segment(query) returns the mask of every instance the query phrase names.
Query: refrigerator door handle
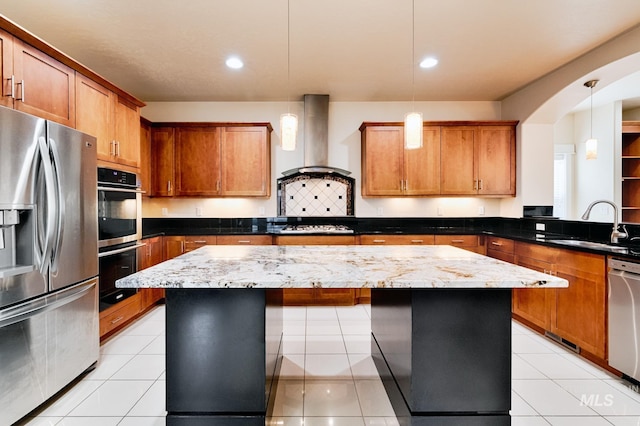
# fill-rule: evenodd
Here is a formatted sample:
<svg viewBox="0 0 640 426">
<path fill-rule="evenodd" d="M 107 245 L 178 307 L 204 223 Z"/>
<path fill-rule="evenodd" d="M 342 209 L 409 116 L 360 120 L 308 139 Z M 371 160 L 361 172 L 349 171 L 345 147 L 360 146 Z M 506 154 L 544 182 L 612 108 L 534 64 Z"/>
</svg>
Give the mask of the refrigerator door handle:
<svg viewBox="0 0 640 426">
<path fill-rule="evenodd" d="M 45 188 L 47 201 L 46 212 L 47 219 L 45 225 L 46 230 L 45 239 L 45 243 L 42 252 L 42 261 L 40 267 L 40 273 L 44 275 L 50 262 L 49 261 L 51 255 L 54 233 L 53 227 L 56 220 L 57 208 L 56 195 L 54 188 L 54 183 L 53 168 L 45 138 L 41 136 L 38 139 L 38 145 L 43 167 L 45 178 L 44 184 Z"/>
<path fill-rule="evenodd" d="M 56 141 L 52 138 L 49 138 L 49 143 L 51 155 L 52 157 L 55 187 L 57 209 L 56 212 L 55 230 L 53 234 L 55 238 L 55 242 L 52 248 L 52 259 L 51 270 L 54 274 L 58 269 L 59 258 L 58 254 L 61 250 L 64 232 L 65 205 L 62 190 L 60 171 L 59 169 L 61 162 L 59 156 L 59 152 Z"/>
<path fill-rule="evenodd" d="M 80 298 L 95 287 L 96 283 L 95 281 L 89 284 L 85 283 L 75 286 L 61 292 L 50 295 L 0 311 L 0 328 L 19 322 L 41 313 L 53 310 L 70 303 Z"/>
</svg>

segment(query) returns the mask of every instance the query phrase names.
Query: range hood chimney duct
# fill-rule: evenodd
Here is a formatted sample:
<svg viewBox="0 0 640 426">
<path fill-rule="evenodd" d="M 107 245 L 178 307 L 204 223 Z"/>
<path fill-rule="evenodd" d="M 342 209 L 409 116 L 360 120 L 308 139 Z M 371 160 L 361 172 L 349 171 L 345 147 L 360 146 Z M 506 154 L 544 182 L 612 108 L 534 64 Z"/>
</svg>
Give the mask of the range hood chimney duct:
<svg viewBox="0 0 640 426">
<path fill-rule="evenodd" d="M 304 97 L 304 167 L 283 171 L 283 175 L 288 176 L 297 173 L 338 173 L 344 175 L 349 175 L 350 171 L 328 166 L 328 127 L 329 105 L 329 95 L 324 95 L 306 94 Z"/>
</svg>

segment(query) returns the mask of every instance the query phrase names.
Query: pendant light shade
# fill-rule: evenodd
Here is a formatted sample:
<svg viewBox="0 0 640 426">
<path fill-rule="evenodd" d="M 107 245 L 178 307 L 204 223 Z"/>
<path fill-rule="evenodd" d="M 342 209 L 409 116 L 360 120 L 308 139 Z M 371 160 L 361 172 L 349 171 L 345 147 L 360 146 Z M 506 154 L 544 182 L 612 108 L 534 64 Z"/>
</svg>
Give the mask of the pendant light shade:
<svg viewBox="0 0 640 426">
<path fill-rule="evenodd" d="M 280 119 L 281 135 L 281 146 L 283 150 L 288 151 L 294 151 L 296 147 L 296 141 L 298 126 L 298 120 L 295 114 L 286 113 L 281 115 Z"/>
<path fill-rule="evenodd" d="M 282 114 L 280 118 L 281 138 L 281 146 L 284 151 L 294 151 L 296 147 L 296 143 L 298 127 L 298 120 L 296 115 L 289 112 Z M 290 106 L 290 0 L 288 0 L 287 3 L 287 93 L 287 97 L 288 109 Z"/>
<path fill-rule="evenodd" d="M 406 114 L 404 124 L 404 133 L 405 149 L 418 149 L 422 147 L 423 143 L 423 118 L 421 113 L 417 112 L 413 112 Z"/>
<path fill-rule="evenodd" d="M 423 120 L 421 112 L 411 112 L 405 115 L 404 126 L 404 141 L 405 149 L 417 149 L 422 148 L 423 142 L 423 133 L 422 129 L 423 125 Z M 415 108 L 415 0 L 413 0 L 412 3 L 412 82 L 412 103 Z"/>
<path fill-rule="evenodd" d="M 590 97 L 591 106 L 590 107 L 590 138 L 586 142 L 586 160 L 593 160 L 597 159 L 597 139 L 593 137 L 593 89 L 600 80 L 591 80 L 584 83 L 584 86 L 590 88 L 591 92 Z"/>
<path fill-rule="evenodd" d="M 597 159 L 597 139 L 591 138 L 586 141 L 586 159 L 588 160 L 592 160 Z"/>
</svg>

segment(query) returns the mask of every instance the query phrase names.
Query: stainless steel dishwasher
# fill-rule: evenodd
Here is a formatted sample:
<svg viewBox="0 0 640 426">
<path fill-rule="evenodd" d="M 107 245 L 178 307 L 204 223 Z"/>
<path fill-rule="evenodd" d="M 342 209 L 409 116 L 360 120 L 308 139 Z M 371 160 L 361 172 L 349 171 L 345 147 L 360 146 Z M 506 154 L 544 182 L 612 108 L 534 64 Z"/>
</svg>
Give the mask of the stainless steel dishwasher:
<svg viewBox="0 0 640 426">
<path fill-rule="evenodd" d="M 609 263 L 608 326 L 609 330 L 609 364 L 631 378 L 640 381 L 640 263 L 625 260 L 611 259 Z"/>
</svg>

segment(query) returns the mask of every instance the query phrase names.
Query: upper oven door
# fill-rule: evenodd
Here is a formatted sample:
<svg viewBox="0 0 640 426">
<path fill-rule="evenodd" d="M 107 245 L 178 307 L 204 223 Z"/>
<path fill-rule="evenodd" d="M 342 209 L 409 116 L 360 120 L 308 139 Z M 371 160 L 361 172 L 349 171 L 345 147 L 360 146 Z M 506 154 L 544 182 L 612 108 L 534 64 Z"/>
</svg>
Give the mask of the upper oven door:
<svg viewBox="0 0 640 426">
<path fill-rule="evenodd" d="M 98 225 L 99 247 L 104 247 L 139 240 L 141 237 L 141 191 L 134 189 L 118 188 L 98 185 Z"/>
</svg>

